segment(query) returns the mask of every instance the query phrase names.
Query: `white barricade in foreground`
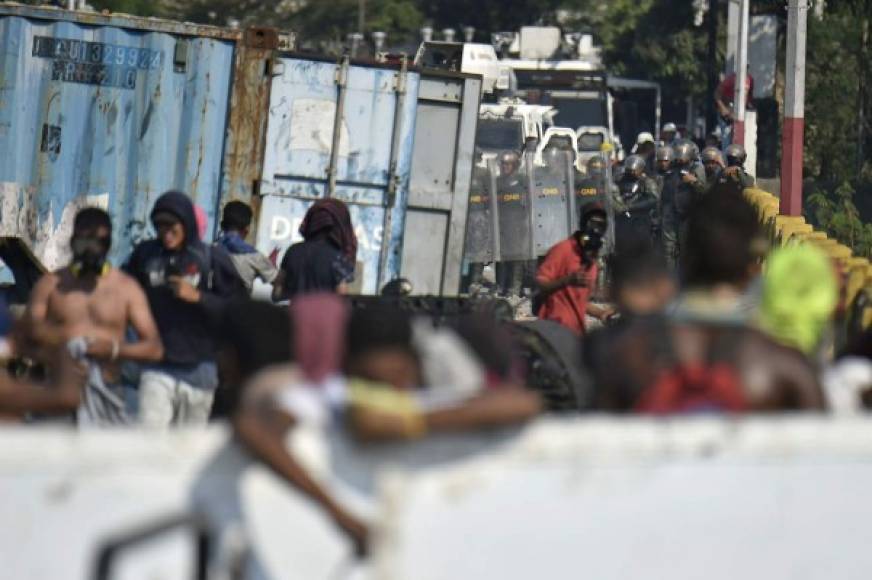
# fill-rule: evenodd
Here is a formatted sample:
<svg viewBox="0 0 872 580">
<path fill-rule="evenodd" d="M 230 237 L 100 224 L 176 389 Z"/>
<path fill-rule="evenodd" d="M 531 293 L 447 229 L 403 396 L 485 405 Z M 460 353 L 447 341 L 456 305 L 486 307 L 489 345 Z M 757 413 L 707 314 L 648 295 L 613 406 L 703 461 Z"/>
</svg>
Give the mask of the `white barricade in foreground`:
<svg viewBox="0 0 872 580">
<path fill-rule="evenodd" d="M 872 534 L 872 421 L 813 418 L 657 421 L 594 419 L 544 419 L 522 430 L 365 449 L 350 459 L 347 449 L 310 445 L 312 456 L 332 449 L 331 488 L 354 509 L 371 517 L 377 531 L 372 558 L 366 565 L 354 565 L 347 542 L 319 512 L 261 467 L 248 467 L 221 427 L 198 432 L 76 432 L 54 429 L 0 429 L 0 569 L 3 577 L 18 580 L 89 579 L 100 542 L 160 517 L 190 509 L 192 496 L 211 498 L 210 506 L 244 519 L 244 532 L 226 537 L 248 538 L 262 565 L 273 578 L 335 579 L 354 578 L 405 580 L 560 578 L 633 579 L 865 579 L 872 569 L 872 551 L 866 546 Z M 178 531 L 120 554 L 113 579 L 190 579 L 194 550 L 190 536 Z"/>
</svg>

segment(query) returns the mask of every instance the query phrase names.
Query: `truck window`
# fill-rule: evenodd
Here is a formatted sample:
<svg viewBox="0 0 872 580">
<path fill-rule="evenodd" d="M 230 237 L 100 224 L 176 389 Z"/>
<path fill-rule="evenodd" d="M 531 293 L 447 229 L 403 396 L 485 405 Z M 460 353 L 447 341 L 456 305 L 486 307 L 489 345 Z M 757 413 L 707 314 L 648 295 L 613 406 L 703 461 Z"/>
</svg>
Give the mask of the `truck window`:
<svg viewBox="0 0 872 580">
<path fill-rule="evenodd" d="M 605 115 L 605 109 L 603 101 L 599 99 L 582 99 L 562 97 L 552 97 L 550 104 L 558 109 L 554 121 L 554 126 L 567 127 L 574 129 L 585 126 L 608 127 Z"/>
<path fill-rule="evenodd" d="M 523 142 L 523 134 L 522 121 L 515 119 L 479 119 L 476 137 L 476 145 L 482 149 L 487 150 L 513 150 L 518 151 L 522 148 Z"/>
</svg>

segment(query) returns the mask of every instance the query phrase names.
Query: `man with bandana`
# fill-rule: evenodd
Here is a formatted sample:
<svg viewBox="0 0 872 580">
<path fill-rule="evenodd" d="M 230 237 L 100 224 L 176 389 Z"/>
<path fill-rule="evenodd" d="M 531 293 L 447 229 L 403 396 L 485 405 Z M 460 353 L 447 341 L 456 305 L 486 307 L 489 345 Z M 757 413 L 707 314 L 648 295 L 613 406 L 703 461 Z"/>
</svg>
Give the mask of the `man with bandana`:
<svg viewBox="0 0 872 580">
<path fill-rule="evenodd" d="M 110 217 L 103 209 L 90 207 L 80 210 L 75 217 L 71 241 L 72 261 L 68 266 L 54 273 L 44 275 L 34 288 L 26 313 L 30 337 L 38 348 L 50 350 L 66 343 L 80 357 L 86 359 L 90 369 L 78 413 L 79 423 L 106 424 L 126 422 L 123 390 L 120 384 L 121 361 L 147 362 L 160 360 L 164 351 L 145 293 L 133 278 L 110 265 L 106 259 L 111 246 L 112 227 Z M 125 339 L 128 326 L 134 330 L 137 337 L 134 341 Z"/>
</svg>

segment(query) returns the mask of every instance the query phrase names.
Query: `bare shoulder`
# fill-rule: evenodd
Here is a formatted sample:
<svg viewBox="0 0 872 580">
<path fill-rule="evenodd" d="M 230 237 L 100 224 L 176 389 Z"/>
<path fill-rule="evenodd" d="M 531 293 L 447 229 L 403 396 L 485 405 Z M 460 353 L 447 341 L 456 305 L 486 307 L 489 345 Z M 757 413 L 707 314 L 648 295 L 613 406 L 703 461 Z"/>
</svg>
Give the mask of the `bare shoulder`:
<svg viewBox="0 0 872 580">
<path fill-rule="evenodd" d="M 110 272 L 110 279 L 112 286 L 116 287 L 120 290 L 125 291 L 127 296 L 130 296 L 130 292 L 140 293 L 141 289 L 137 280 L 125 272 L 114 267 Z"/>
<path fill-rule="evenodd" d="M 277 395 L 289 385 L 304 382 L 298 366 L 290 363 L 269 366 L 259 372 L 245 384 L 242 400 L 244 406 L 262 406 L 265 401 L 274 399 Z"/>
</svg>

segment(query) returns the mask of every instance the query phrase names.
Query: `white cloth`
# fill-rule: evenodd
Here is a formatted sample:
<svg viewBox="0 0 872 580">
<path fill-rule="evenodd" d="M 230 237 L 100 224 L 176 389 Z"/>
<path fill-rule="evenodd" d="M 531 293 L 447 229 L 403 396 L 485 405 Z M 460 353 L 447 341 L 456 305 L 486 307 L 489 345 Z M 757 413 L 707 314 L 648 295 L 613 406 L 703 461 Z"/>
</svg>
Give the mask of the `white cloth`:
<svg viewBox="0 0 872 580">
<path fill-rule="evenodd" d="M 84 337 L 78 337 L 70 340 L 67 344 L 68 351 L 73 358 L 87 365 L 87 381 L 82 393 L 81 401 L 77 413 L 77 422 L 79 426 L 101 426 L 124 425 L 129 424 L 130 420 L 126 412 L 123 387 L 114 385 L 107 385 L 104 380 L 101 366 L 95 361 L 87 357 L 88 339 Z"/>
<path fill-rule="evenodd" d="M 865 412 L 861 399 L 861 392 L 872 387 L 872 362 L 864 358 L 858 357 L 845 357 L 823 372 L 822 381 L 828 406 L 832 413 L 842 415 L 854 415 Z"/>
<path fill-rule="evenodd" d="M 141 422 L 148 427 L 166 427 L 172 425 L 204 425 L 208 422 L 214 397 L 214 391 L 195 387 L 168 374 L 158 371 L 151 370 L 142 372 L 139 389 L 139 414 Z"/>
</svg>

